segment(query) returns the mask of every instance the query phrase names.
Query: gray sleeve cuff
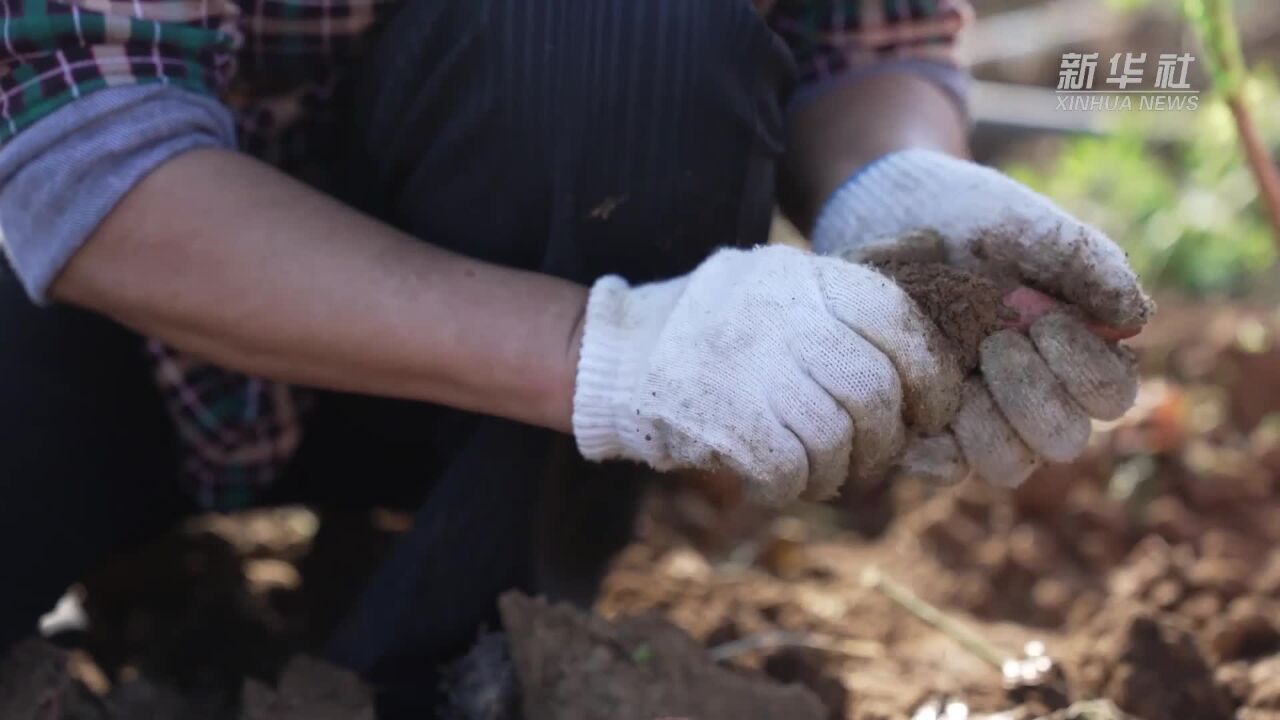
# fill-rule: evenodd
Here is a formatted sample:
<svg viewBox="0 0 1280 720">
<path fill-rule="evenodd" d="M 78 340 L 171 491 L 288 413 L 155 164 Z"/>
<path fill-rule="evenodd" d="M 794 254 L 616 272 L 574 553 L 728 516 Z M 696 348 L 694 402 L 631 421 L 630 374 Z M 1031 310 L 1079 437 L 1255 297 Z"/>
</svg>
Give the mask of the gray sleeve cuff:
<svg viewBox="0 0 1280 720">
<path fill-rule="evenodd" d="M 45 303 L 48 286 L 103 219 L 134 185 L 159 165 L 185 151 L 206 147 L 235 148 L 234 122 L 229 111 L 213 99 L 171 86 L 150 85 L 107 88 L 57 110 L 0 148 L 0 244 L 29 296 L 37 303 Z"/>
<path fill-rule="evenodd" d="M 918 58 L 902 58 L 887 60 L 826 77 L 800 86 L 792 95 L 788 103 L 788 111 L 792 112 L 831 90 L 853 84 L 869 77 L 896 72 L 905 72 L 914 74 L 932 82 L 943 90 L 953 101 L 962 114 L 968 117 L 971 76 L 967 70 L 948 63 Z"/>
</svg>

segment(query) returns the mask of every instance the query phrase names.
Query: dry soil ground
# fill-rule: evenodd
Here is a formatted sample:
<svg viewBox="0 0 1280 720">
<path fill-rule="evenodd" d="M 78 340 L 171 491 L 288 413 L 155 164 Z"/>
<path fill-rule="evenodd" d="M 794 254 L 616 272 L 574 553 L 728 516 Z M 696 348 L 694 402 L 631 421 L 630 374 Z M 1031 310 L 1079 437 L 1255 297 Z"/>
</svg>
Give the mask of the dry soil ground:
<svg viewBox="0 0 1280 720">
<path fill-rule="evenodd" d="M 604 718 L 1029 718 L 1099 718 L 1280 720 L 1280 413 L 1280 317 L 1235 306 L 1186 306 L 1166 300 L 1157 325 L 1139 341 L 1146 377 L 1137 408 L 1120 422 L 1100 427 L 1085 458 L 1070 466 L 1045 469 L 1015 492 L 969 483 L 942 489 L 911 480 L 851 490 L 842 507 L 801 505 L 773 514 L 748 506 L 726 479 L 667 481 L 653 495 L 639 539 L 620 559 L 595 618 L 511 597 L 505 606 L 529 718 Z M 399 515 L 328 519 L 341 543 L 315 536 L 315 518 L 302 510 L 281 510 L 233 518 L 204 518 L 153 548 L 104 570 L 85 584 L 91 631 L 63 635 L 64 650 L 33 641 L 0 666 L 0 718 L 371 720 L 368 692 L 347 674 L 301 656 L 348 600 L 350 581 L 403 526 Z M 946 632 L 920 620 L 886 592 L 867 585 L 869 568 L 932 604 L 962 629 Z"/>
</svg>

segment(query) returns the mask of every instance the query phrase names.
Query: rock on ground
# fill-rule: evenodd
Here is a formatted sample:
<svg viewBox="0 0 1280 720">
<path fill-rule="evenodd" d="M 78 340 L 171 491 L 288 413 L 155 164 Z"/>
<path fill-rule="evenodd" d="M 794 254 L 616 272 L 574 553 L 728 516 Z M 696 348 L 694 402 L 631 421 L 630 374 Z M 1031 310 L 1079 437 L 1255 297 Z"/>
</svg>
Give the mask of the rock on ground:
<svg viewBox="0 0 1280 720">
<path fill-rule="evenodd" d="M 736 720 L 822 720 L 826 714 L 818 699 L 802 687 L 778 685 L 765 678 L 752 678 L 717 666 L 706 657 L 705 649 L 671 624 L 653 615 L 610 621 L 561 605 L 551 605 L 515 593 L 502 597 L 501 609 L 519 679 L 525 720 L 653 720 L 657 718 L 732 718 Z"/>
</svg>

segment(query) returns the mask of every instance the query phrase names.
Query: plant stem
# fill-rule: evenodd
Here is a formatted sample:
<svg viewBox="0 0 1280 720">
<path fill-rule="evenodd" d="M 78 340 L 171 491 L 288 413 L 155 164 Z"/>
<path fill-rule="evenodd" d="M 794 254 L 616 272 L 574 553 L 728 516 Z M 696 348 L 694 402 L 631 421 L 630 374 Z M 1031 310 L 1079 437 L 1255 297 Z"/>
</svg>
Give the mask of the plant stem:
<svg viewBox="0 0 1280 720">
<path fill-rule="evenodd" d="M 1002 673 L 1008 656 L 1003 655 L 973 630 L 961 624 L 937 608 L 917 596 L 908 589 L 885 575 L 878 568 L 869 567 L 863 573 L 861 578 L 863 585 L 878 591 L 922 621 L 946 635 L 971 654 L 990 665 Z"/>
<path fill-rule="evenodd" d="M 1280 245 L 1280 173 L 1273 162 L 1268 148 L 1258 131 L 1246 99 L 1247 66 L 1242 51 L 1240 37 L 1230 0 L 1183 0 L 1183 11 L 1191 22 L 1205 52 L 1208 73 L 1215 90 L 1224 97 L 1233 117 L 1244 154 L 1257 183 L 1260 195 L 1270 221 L 1276 243 Z"/>
<path fill-rule="evenodd" d="M 1277 243 L 1280 244 L 1280 174 L 1272 160 L 1267 146 L 1258 132 L 1251 113 L 1242 94 L 1226 98 L 1227 103 L 1232 113 L 1246 158 L 1258 184 L 1260 194 L 1270 220 Z"/>
</svg>

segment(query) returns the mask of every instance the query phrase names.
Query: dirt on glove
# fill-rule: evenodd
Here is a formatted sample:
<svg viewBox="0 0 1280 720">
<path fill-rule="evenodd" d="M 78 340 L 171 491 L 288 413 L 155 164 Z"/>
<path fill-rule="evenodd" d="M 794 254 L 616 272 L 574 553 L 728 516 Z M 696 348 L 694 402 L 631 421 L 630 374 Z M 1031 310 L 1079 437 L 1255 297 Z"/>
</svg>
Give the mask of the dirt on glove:
<svg viewBox="0 0 1280 720">
<path fill-rule="evenodd" d="M 875 267 L 899 284 L 939 329 L 945 338 L 953 345 L 963 371 L 968 372 L 977 368 L 981 343 L 987 336 L 1000 330 L 1014 314 L 1003 305 L 1003 294 L 995 282 L 974 273 L 938 263 L 918 263 L 890 261 L 875 263 Z"/>
</svg>

